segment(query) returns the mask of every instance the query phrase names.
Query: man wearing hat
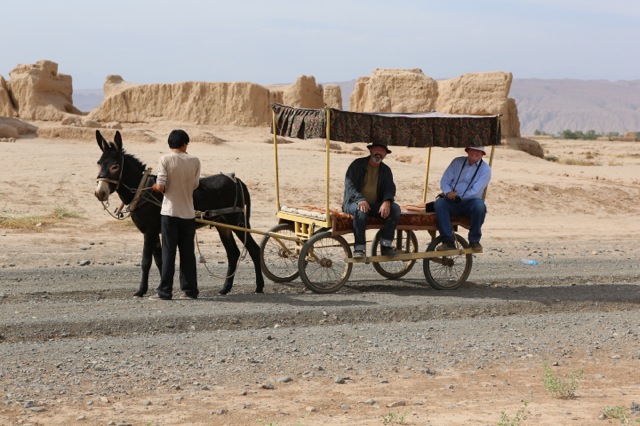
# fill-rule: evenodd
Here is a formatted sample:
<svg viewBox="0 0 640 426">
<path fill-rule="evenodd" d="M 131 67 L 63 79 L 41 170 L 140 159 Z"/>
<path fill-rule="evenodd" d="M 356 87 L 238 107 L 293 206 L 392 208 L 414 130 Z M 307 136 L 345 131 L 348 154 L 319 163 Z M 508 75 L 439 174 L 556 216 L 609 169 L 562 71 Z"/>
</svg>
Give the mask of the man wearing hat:
<svg viewBox="0 0 640 426">
<path fill-rule="evenodd" d="M 353 225 L 355 241 L 353 258 L 361 259 L 366 257 L 366 239 L 365 235 L 367 223 L 369 216 L 382 217 L 385 221 L 380 237 L 381 255 L 386 256 L 394 256 L 398 254 L 392 244 L 401 211 L 399 205 L 394 202 L 396 188 L 391 170 L 383 161 L 387 154 L 391 153 L 386 145 L 375 142 L 367 146 L 370 152 L 368 157 L 359 158 L 353 161 L 346 172 L 342 210 L 353 216 Z"/>
<path fill-rule="evenodd" d="M 483 147 L 465 147 L 467 156 L 458 157 L 454 159 L 445 171 L 440 183 L 442 193 L 435 201 L 435 208 L 437 227 L 444 241 L 435 249 L 439 251 L 455 249 L 454 238 L 451 222 L 451 216 L 464 216 L 469 218 L 471 224 L 468 236 L 471 249 L 479 251 L 483 249 L 480 243 L 481 235 L 481 228 L 484 222 L 486 214 L 486 206 L 483 199 L 483 194 L 491 178 L 491 167 L 481 159 L 486 153 Z"/>
</svg>

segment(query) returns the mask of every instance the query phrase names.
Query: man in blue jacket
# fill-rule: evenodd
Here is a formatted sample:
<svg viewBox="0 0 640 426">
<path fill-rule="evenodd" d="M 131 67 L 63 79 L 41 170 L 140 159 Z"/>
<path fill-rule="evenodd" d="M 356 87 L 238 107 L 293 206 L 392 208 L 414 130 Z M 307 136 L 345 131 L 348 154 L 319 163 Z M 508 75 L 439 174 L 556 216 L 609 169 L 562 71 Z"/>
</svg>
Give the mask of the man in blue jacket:
<svg viewBox="0 0 640 426">
<path fill-rule="evenodd" d="M 435 209 L 437 226 L 442 238 L 442 244 L 435 249 L 440 251 L 456 249 L 450 216 L 467 216 L 470 220 L 470 227 L 468 236 L 471 249 L 475 251 L 482 251 L 480 240 L 482 235 L 481 230 L 486 214 L 486 206 L 483 200 L 483 194 L 491 178 L 491 167 L 481 159 L 486 153 L 483 147 L 468 147 L 464 149 L 468 155 L 455 158 L 445 171 L 440 183 L 442 194 L 435 202 Z"/>
<path fill-rule="evenodd" d="M 375 142 L 367 146 L 370 152 L 370 156 L 357 159 L 353 161 L 346 172 L 344 193 L 342 209 L 353 216 L 353 225 L 355 241 L 353 258 L 360 259 L 366 257 L 366 228 L 369 215 L 386 219 L 380 237 L 381 255 L 386 256 L 396 256 L 397 252 L 392 245 L 396 228 L 401 212 L 399 205 L 394 202 L 396 188 L 391 170 L 383 161 L 387 154 L 392 153 L 385 145 Z"/>
</svg>

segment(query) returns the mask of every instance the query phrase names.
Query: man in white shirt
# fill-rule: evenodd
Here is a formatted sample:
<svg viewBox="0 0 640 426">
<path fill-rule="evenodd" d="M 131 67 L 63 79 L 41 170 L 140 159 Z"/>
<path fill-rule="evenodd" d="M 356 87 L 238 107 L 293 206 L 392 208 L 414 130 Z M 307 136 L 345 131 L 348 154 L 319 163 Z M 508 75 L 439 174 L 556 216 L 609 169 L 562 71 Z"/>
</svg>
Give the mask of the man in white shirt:
<svg viewBox="0 0 640 426">
<path fill-rule="evenodd" d="M 435 209 L 437 226 L 443 241 L 441 245 L 437 247 L 438 251 L 455 249 L 454 238 L 451 222 L 451 216 L 464 216 L 469 218 L 471 223 L 468 236 L 471 249 L 479 251 L 483 249 L 480 243 L 481 235 L 481 228 L 484 222 L 486 214 L 486 206 L 483 199 L 483 194 L 491 178 L 491 167 L 481 159 L 486 153 L 483 147 L 466 147 L 467 157 L 456 157 L 445 171 L 440 183 L 442 194 L 435 202 Z"/>
<path fill-rule="evenodd" d="M 189 136 L 185 131 L 177 129 L 171 132 L 168 138 L 168 142 L 171 152 L 162 156 L 159 161 L 156 183 L 152 186 L 153 190 L 164 194 L 161 212 L 162 260 L 161 281 L 156 294 L 149 298 L 157 300 L 171 300 L 175 268 L 176 248 L 180 253 L 180 286 L 183 293 L 179 299 L 197 299 L 198 295 L 196 262 L 194 242 L 196 226 L 193 199 L 193 191 L 199 186 L 200 172 L 200 162 L 198 158 L 187 153 L 187 146 L 189 142 Z"/>
</svg>

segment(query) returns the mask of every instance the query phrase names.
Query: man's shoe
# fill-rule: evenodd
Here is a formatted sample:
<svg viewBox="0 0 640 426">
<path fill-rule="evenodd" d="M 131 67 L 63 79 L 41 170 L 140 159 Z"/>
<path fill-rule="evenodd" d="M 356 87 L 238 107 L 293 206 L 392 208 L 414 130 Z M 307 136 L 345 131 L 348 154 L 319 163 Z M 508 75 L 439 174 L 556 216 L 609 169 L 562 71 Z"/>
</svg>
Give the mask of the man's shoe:
<svg viewBox="0 0 640 426">
<path fill-rule="evenodd" d="M 172 299 L 170 298 L 162 297 L 158 294 L 157 293 L 147 298 L 150 300 L 160 300 L 167 301 Z"/>
<path fill-rule="evenodd" d="M 475 251 L 482 251 L 483 249 L 482 245 L 478 242 L 471 242 L 470 244 L 470 248 Z"/>
<path fill-rule="evenodd" d="M 456 250 L 456 247 L 454 243 L 450 241 L 444 241 L 443 243 L 439 245 L 436 249 L 436 251 L 443 251 L 452 250 Z"/>
<path fill-rule="evenodd" d="M 355 250 L 353 253 L 353 258 L 356 259 L 364 259 L 366 256 L 365 252 L 362 250 Z"/>
<path fill-rule="evenodd" d="M 381 246 L 381 255 L 383 256 L 394 257 L 398 255 L 398 254 L 397 250 L 393 247 L 391 247 Z"/>
<path fill-rule="evenodd" d="M 178 300 L 197 300 L 197 296 L 193 296 L 188 294 L 185 292 L 183 292 L 179 297 L 178 295 Z"/>
</svg>

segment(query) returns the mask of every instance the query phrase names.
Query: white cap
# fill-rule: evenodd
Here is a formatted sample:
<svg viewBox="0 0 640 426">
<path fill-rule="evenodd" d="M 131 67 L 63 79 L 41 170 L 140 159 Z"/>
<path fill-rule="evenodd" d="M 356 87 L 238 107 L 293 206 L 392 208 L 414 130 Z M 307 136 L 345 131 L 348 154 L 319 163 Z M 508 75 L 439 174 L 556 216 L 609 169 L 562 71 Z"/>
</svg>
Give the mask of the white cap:
<svg viewBox="0 0 640 426">
<path fill-rule="evenodd" d="M 470 149 L 479 151 L 483 153 L 483 155 L 486 155 L 486 153 L 484 149 L 485 148 L 481 146 L 479 147 L 466 147 L 465 150 L 467 153 L 469 149 Z"/>
</svg>

